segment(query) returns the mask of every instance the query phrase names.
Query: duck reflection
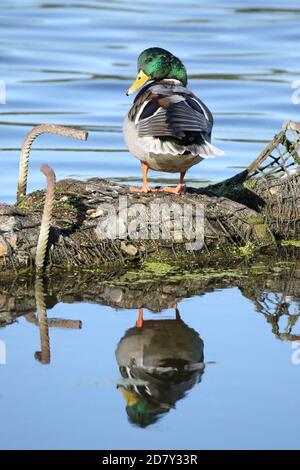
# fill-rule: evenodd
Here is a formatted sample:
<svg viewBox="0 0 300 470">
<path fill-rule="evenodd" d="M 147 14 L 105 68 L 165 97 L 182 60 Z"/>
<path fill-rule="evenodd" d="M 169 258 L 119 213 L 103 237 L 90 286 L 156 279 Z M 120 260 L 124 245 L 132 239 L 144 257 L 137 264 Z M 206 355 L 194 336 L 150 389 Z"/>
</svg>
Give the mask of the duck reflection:
<svg viewBox="0 0 300 470">
<path fill-rule="evenodd" d="M 200 382 L 204 369 L 204 344 L 197 332 L 188 326 L 181 320 L 179 310 L 175 304 L 175 319 L 143 320 L 143 309 L 139 308 L 139 316 L 135 327 L 128 329 L 118 344 L 116 351 L 116 357 L 123 380 L 122 384 L 118 386 L 126 401 L 126 410 L 130 421 L 135 424 L 144 427 L 154 423 L 163 414 L 175 407 L 176 402 L 184 397 L 187 391 Z"/>
</svg>

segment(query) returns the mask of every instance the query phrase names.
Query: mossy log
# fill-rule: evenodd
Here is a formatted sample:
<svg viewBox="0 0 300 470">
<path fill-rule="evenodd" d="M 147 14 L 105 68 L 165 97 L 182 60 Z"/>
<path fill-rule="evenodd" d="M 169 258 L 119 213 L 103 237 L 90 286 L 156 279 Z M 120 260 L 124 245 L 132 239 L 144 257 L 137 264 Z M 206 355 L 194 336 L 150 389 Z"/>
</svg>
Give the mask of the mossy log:
<svg viewBox="0 0 300 470">
<path fill-rule="evenodd" d="M 129 192 L 128 187 L 97 178 L 86 181 L 64 180 L 57 182 L 47 256 L 47 267 L 96 267 L 105 264 L 123 264 L 130 260 L 140 261 L 150 258 L 170 256 L 174 257 L 183 256 L 189 258 L 206 255 L 214 250 L 219 249 L 250 244 L 262 246 L 271 245 L 275 241 L 272 233 L 259 213 L 230 199 L 190 190 L 185 196 L 167 195 L 163 192 L 147 194 Z M 33 268 L 40 228 L 44 197 L 44 191 L 37 191 L 28 195 L 19 207 L 0 204 L 0 265 L 3 271 L 13 269 L 17 271 L 23 268 Z M 185 206 L 192 208 L 193 213 L 190 220 L 195 232 L 194 237 L 198 236 L 195 226 L 196 222 L 195 208 L 197 204 L 204 207 L 204 241 L 202 250 L 187 251 L 192 240 L 182 231 L 178 234 L 178 211 Z M 143 211 L 137 231 L 130 232 L 125 228 L 120 237 L 109 239 L 103 237 L 103 232 L 98 228 L 113 223 L 103 204 L 110 204 L 123 228 L 126 223 L 126 214 L 137 207 Z M 149 222 L 150 217 L 151 203 L 169 207 L 176 203 L 176 211 L 161 216 L 155 240 L 151 238 Z M 120 206 L 121 197 L 129 209 L 125 214 Z"/>
<path fill-rule="evenodd" d="M 56 184 L 51 230 L 48 243 L 46 263 L 47 269 L 76 267 L 92 269 L 105 265 L 120 265 L 154 259 L 183 258 L 187 264 L 195 259 L 216 256 L 222 258 L 238 254 L 247 256 L 256 248 L 276 245 L 276 238 L 298 240 L 300 231 L 300 175 L 298 150 L 300 124 L 286 123 L 281 131 L 247 169 L 230 179 L 204 189 L 188 188 L 185 195 L 178 196 L 160 192 L 144 194 L 130 192 L 127 186 L 96 178 L 87 181 L 63 180 Z M 19 272 L 25 269 L 34 269 L 37 246 L 45 197 L 45 191 L 37 191 L 22 198 L 17 205 L 0 204 L 0 275 L 6 272 Z M 293 132 L 294 140 L 288 135 Z"/>
</svg>

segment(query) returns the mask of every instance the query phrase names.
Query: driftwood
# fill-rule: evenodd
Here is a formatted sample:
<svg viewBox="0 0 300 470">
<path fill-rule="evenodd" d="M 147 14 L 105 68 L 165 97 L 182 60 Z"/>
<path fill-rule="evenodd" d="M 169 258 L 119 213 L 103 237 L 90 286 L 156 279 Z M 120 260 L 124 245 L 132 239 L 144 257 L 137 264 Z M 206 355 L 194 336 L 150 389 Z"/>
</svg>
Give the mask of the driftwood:
<svg viewBox="0 0 300 470">
<path fill-rule="evenodd" d="M 87 181 L 63 180 L 56 184 L 54 207 L 46 260 L 48 269 L 55 267 L 67 267 L 93 268 L 149 259 L 182 256 L 188 261 L 214 253 L 225 256 L 229 249 L 239 247 L 249 248 L 275 246 L 275 238 L 299 238 L 300 228 L 299 187 L 300 177 L 298 147 L 299 143 L 299 124 L 287 123 L 283 129 L 246 170 L 225 182 L 202 189 L 188 188 L 187 194 L 178 197 L 160 192 L 150 194 L 130 193 L 128 187 L 98 178 L 93 178 Z M 18 206 L 0 204 L 0 267 L 2 273 L 34 268 L 35 259 L 45 195 L 44 191 L 37 191 L 22 198 Z"/>
<path fill-rule="evenodd" d="M 225 198 L 193 192 L 180 197 L 158 194 L 144 194 L 129 193 L 127 187 L 107 181 L 94 178 L 85 182 L 72 180 L 65 180 L 57 183 L 48 254 L 47 266 L 94 266 L 111 263 L 123 263 L 129 259 L 143 260 L 152 253 L 152 256 L 168 253 L 182 252 L 186 253 L 186 244 L 190 241 L 184 237 L 175 239 L 173 223 L 176 218 L 176 213 L 164 218 L 159 229 L 158 239 L 134 239 L 136 231 L 132 236 L 125 234 L 125 238 L 107 239 L 98 233 L 99 223 L 110 228 L 115 221 L 110 221 L 105 212 L 103 204 L 110 204 L 116 211 L 119 221 L 126 223 L 125 218 L 119 211 L 120 197 L 128 204 L 128 210 L 137 203 L 145 210 L 150 207 L 150 203 L 170 205 L 174 203 L 181 208 L 185 204 L 193 209 L 198 204 L 204 205 L 204 249 L 200 252 L 207 252 L 217 247 L 235 244 L 244 245 L 251 242 L 257 245 L 268 245 L 274 243 L 273 235 L 259 214 L 243 205 Z M 14 206 L 0 205 L 0 228 L 1 232 L 0 245 L 2 270 L 33 267 L 40 227 L 44 196 L 44 192 L 35 192 L 26 198 L 26 210 Z M 147 213 L 143 215 L 143 227 L 148 229 Z M 165 224 L 169 224 L 170 236 L 165 237 L 164 230 Z"/>
</svg>

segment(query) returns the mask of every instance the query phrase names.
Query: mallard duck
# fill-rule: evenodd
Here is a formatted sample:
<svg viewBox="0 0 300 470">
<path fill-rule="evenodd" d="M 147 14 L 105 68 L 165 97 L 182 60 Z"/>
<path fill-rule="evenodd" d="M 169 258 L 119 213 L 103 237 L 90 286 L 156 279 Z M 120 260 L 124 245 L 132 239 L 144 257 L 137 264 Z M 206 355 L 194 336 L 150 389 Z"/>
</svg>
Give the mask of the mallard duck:
<svg viewBox="0 0 300 470">
<path fill-rule="evenodd" d="M 213 124 L 213 117 L 206 105 L 187 88 L 187 72 L 182 62 L 168 51 L 161 48 L 155 47 L 144 50 L 140 55 L 137 62 L 138 74 L 134 84 L 127 90 L 127 96 L 142 87 L 137 95 L 131 108 L 124 121 L 123 130 L 126 143 L 131 153 L 141 161 L 143 184 L 141 188 L 129 188 L 133 191 L 149 192 L 157 190 L 148 186 L 148 169 L 176 173 L 180 173 L 180 181 L 176 187 L 164 187 L 162 190 L 179 194 L 185 193 L 184 179 L 187 169 L 205 159 L 225 154 L 210 143 Z"/>
</svg>

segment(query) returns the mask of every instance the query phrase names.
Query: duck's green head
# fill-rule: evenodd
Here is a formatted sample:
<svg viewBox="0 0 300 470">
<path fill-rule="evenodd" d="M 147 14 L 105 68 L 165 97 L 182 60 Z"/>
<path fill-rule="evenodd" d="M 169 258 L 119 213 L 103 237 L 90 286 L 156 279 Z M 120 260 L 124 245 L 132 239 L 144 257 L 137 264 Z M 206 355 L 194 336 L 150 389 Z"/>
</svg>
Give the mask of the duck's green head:
<svg viewBox="0 0 300 470">
<path fill-rule="evenodd" d="M 127 94 L 128 95 L 134 92 L 150 80 L 175 79 L 180 81 L 185 86 L 187 83 L 187 75 L 185 67 L 180 60 L 165 49 L 154 47 L 155 48 L 150 48 L 143 51 L 138 58 L 137 66 L 138 70 L 138 74 L 136 79 L 132 86 L 128 89 Z"/>
</svg>

